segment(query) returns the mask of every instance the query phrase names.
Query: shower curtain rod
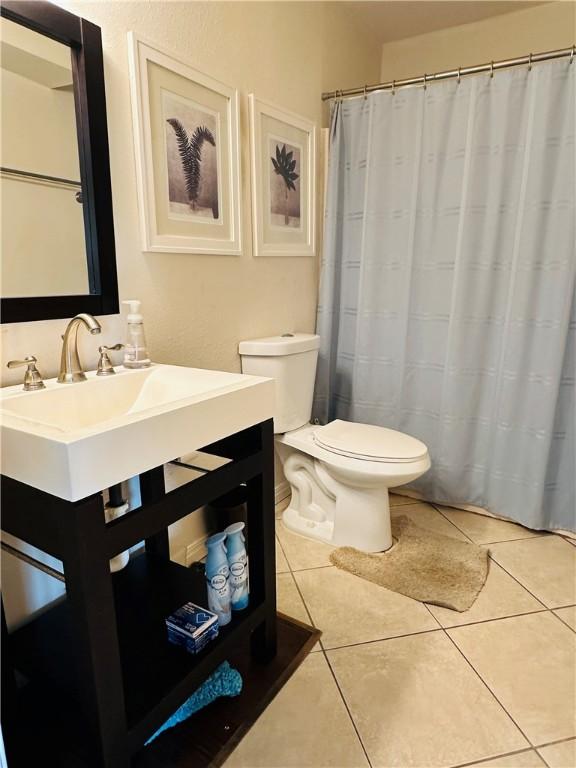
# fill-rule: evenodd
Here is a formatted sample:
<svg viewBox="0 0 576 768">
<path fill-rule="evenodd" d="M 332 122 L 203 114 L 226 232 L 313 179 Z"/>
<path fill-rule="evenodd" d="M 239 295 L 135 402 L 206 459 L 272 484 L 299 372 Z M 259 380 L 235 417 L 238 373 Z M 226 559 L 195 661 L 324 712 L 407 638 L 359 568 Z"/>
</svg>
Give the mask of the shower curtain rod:
<svg viewBox="0 0 576 768">
<path fill-rule="evenodd" d="M 569 57 L 571 64 L 576 55 L 576 44 L 569 48 L 561 49 L 533 54 L 531 53 L 525 56 L 512 59 L 502 60 L 485 64 L 465 67 L 420 76 L 353 88 L 322 93 L 322 100 L 351 98 L 368 94 L 375 91 L 388 90 L 394 91 L 398 88 L 420 85 L 426 86 L 433 82 L 455 78 L 459 80 L 462 76 L 488 72 L 492 73 L 497 70 L 526 65 L 531 68 L 532 64 L 555 59 Z"/>
</svg>

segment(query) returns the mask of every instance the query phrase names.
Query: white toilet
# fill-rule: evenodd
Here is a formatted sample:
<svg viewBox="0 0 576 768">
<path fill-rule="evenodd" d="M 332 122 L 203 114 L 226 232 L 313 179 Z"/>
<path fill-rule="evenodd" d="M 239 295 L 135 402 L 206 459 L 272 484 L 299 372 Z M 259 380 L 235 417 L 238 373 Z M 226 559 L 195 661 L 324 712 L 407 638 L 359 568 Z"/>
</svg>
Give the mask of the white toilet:
<svg viewBox="0 0 576 768">
<path fill-rule="evenodd" d="M 419 440 L 397 431 L 381 427 L 336 420 L 324 426 L 310 425 L 313 393 L 320 337 L 310 334 L 284 334 L 286 335 L 241 342 L 239 346 L 243 373 L 274 378 L 276 382 L 276 415 L 274 419 L 277 451 L 292 492 L 290 506 L 283 512 L 283 521 L 288 529 L 305 536 L 321 540 L 335 546 L 352 546 L 364 551 L 377 552 L 387 550 L 392 543 L 388 489 L 409 483 L 425 473 L 431 467 L 427 447 Z"/>
</svg>

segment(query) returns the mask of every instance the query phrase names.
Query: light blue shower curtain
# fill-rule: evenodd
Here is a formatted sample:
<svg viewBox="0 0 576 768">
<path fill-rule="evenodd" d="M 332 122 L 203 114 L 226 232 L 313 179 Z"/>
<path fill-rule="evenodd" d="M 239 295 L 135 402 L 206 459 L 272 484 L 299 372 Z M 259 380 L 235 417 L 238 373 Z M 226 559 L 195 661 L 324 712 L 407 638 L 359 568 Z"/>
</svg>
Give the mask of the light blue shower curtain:
<svg viewBox="0 0 576 768">
<path fill-rule="evenodd" d="M 332 118 L 324 249 L 317 326 L 321 344 L 314 413 L 323 422 L 336 418 L 388 426 L 421 438 L 429 448 L 433 468 L 413 486 L 431 501 L 475 505 L 537 529 L 576 529 L 575 369 L 576 365 L 575 242 L 575 64 L 562 60 L 523 68 L 438 83 L 427 87 L 377 93 L 335 105 Z"/>
</svg>

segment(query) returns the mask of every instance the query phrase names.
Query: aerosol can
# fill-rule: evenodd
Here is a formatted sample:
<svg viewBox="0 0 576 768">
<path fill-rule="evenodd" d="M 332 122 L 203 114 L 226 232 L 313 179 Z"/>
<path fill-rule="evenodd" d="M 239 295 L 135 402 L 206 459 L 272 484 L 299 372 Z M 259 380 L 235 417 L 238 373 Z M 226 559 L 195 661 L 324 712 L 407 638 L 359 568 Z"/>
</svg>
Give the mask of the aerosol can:
<svg viewBox="0 0 576 768">
<path fill-rule="evenodd" d="M 218 533 L 208 538 L 206 543 L 208 551 L 205 570 L 207 583 L 208 603 L 209 609 L 218 615 L 219 626 L 227 625 L 231 620 L 231 608 L 230 593 L 229 570 L 226 547 L 224 543 L 226 538 L 226 533 Z"/>
<path fill-rule="evenodd" d="M 226 546 L 228 563 L 230 574 L 230 582 L 231 606 L 233 611 L 238 611 L 247 607 L 249 602 L 249 576 L 247 556 L 245 545 L 245 538 L 243 532 L 245 526 L 244 522 L 237 522 L 227 527 L 224 532 L 227 536 Z"/>
</svg>

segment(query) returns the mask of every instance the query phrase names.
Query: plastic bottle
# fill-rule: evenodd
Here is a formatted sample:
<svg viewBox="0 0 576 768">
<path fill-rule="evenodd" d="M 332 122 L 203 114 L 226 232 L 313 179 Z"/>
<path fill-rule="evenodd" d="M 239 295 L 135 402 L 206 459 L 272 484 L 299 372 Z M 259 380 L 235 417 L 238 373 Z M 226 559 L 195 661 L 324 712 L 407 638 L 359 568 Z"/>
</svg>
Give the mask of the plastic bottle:
<svg viewBox="0 0 576 768">
<path fill-rule="evenodd" d="M 208 552 L 206 562 L 206 574 L 209 609 L 218 615 L 219 626 L 223 626 L 229 623 L 231 619 L 230 586 L 229 579 L 229 569 L 227 557 L 227 552 L 224 542 L 226 538 L 226 533 L 218 533 L 208 538 L 206 543 Z"/>
<path fill-rule="evenodd" d="M 123 365 L 127 368 L 144 368 L 150 366 L 151 362 L 148 355 L 144 331 L 143 317 L 140 311 L 141 302 L 138 300 L 126 300 L 121 303 L 130 307 L 130 312 L 127 317 L 127 334 L 124 355 Z"/>
<path fill-rule="evenodd" d="M 249 602 L 249 576 L 247 556 L 245 545 L 245 538 L 243 532 L 245 526 L 244 522 L 237 522 L 227 527 L 224 532 L 227 536 L 227 556 L 230 573 L 231 606 L 233 611 L 238 611 L 247 607 Z"/>
</svg>

